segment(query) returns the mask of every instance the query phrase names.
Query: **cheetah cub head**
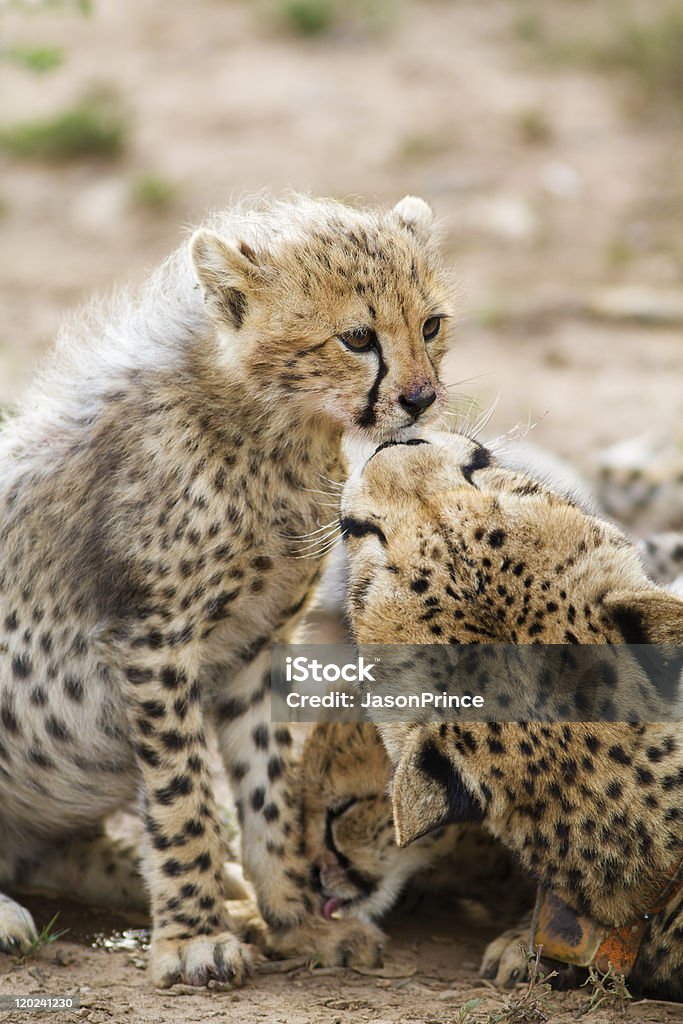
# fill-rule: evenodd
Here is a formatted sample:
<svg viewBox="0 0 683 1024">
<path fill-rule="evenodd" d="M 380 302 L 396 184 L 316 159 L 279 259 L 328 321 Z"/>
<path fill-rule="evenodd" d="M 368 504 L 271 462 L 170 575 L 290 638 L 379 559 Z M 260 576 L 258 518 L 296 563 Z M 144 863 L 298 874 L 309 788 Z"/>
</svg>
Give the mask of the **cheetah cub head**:
<svg viewBox="0 0 683 1024">
<path fill-rule="evenodd" d="M 434 239 L 431 209 L 423 200 L 408 196 L 390 211 L 356 209 L 337 202 L 296 197 L 286 202 L 271 202 L 221 215 L 211 229 L 198 230 L 191 239 L 190 250 L 194 272 L 204 295 L 206 310 L 220 343 L 218 361 L 273 413 L 296 402 L 298 416 L 318 424 L 323 416 L 344 429 L 360 429 L 376 440 L 400 435 L 418 420 L 435 411 L 446 394 L 439 378 L 439 367 L 446 348 L 451 298 Z"/>
<path fill-rule="evenodd" d="M 361 643 L 530 643 L 535 640 L 549 644 L 617 642 L 644 643 L 671 642 L 670 617 L 680 618 L 681 601 L 648 581 L 637 549 L 617 528 L 585 512 L 575 501 L 521 472 L 504 466 L 490 451 L 469 437 L 425 431 L 420 438 L 382 445 L 348 481 L 342 501 L 342 519 L 350 573 L 349 602 L 355 637 Z"/>
<path fill-rule="evenodd" d="M 484 446 L 464 436 L 425 433 L 423 437 L 381 446 L 347 482 L 342 502 L 342 520 L 349 565 L 349 607 L 355 639 L 362 644 L 637 644 L 680 645 L 683 640 L 683 600 L 648 580 L 637 549 L 619 530 L 580 509 L 574 501 L 518 471 L 504 467 Z M 467 786 L 462 785 L 461 758 L 444 725 L 381 725 L 382 736 L 396 770 L 392 789 L 397 840 L 403 844 L 445 822 L 479 817 L 485 807 L 489 826 L 496 822 L 503 837 L 510 809 L 507 796 L 491 801 L 488 779 L 484 787 L 468 761 Z M 415 769 L 421 744 L 433 744 L 458 769 L 447 800 L 426 770 L 420 775 Z M 640 731 L 620 722 L 602 722 L 596 729 L 605 748 L 621 749 L 639 742 Z M 472 723 L 469 730 L 476 749 L 488 751 L 492 723 Z M 509 749 L 519 751 L 526 738 L 521 725 L 510 722 L 498 728 L 514 739 Z M 580 746 L 591 725 L 578 721 L 570 729 Z M 454 804 L 457 786 L 460 818 L 441 810 Z M 491 766 L 483 757 L 482 778 Z M 511 753 L 512 773 L 519 771 Z"/>
<path fill-rule="evenodd" d="M 304 810 L 306 854 L 311 864 L 316 884 L 323 896 L 323 912 L 326 917 L 351 915 L 366 920 L 377 920 L 393 906 L 409 879 L 428 868 L 457 845 L 459 834 L 455 829 L 438 830 L 414 842 L 409 849 L 399 849 L 395 842 L 391 803 L 387 795 L 390 772 L 390 762 L 377 729 L 369 723 L 317 723 L 307 739 L 303 753 L 302 793 Z"/>
</svg>

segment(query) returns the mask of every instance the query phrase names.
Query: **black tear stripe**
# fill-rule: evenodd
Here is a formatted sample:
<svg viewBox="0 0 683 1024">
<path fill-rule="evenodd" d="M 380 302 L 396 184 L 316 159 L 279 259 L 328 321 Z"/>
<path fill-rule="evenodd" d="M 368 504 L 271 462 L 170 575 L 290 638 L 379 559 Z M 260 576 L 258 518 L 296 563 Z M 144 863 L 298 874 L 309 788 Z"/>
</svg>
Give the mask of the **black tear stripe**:
<svg viewBox="0 0 683 1024">
<path fill-rule="evenodd" d="M 342 517 L 340 521 L 340 527 L 345 537 L 349 537 L 360 538 L 369 535 L 376 535 L 384 547 L 387 545 L 386 537 L 380 527 L 369 521 L 361 520 L 351 517 Z"/>
<path fill-rule="evenodd" d="M 477 442 L 474 442 L 477 446 L 470 461 L 466 466 L 462 467 L 462 472 L 463 476 L 468 483 L 474 486 L 472 476 L 475 471 L 489 467 L 491 464 L 491 459 L 489 451 Z"/>
<path fill-rule="evenodd" d="M 379 341 L 376 341 L 375 348 L 379 362 L 377 374 L 374 382 L 368 394 L 365 408 L 357 420 L 359 426 L 364 427 L 369 427 L 375 425 L 376 421 L 376 415 L 375 406 L 378 398 L 381 382 L 388 373 L 388 368 L 383 358 L 383 354 Z"/>
<path fill-rule="evenodd" d="M 432 741 L 427 741 L 419 753 L 418 768 L 445 789 L 449 810 L 447 819 L 440 824 L 483 820 L 483 810 L 479 802 L 470 792 L 465 785 L 460 774 L 446 757 L 440 752 Z"/>
</svg>

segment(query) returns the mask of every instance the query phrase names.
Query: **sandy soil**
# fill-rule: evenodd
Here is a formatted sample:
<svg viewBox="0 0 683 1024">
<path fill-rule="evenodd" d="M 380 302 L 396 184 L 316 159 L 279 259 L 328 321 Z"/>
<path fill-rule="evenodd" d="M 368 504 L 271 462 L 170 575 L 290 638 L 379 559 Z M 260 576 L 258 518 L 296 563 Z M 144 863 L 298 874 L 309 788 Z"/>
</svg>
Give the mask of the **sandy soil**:
<svg viewBox="0 0 683 1024">
<path fill-rule="evenodd" d="M 272 1024 L 346 1024 L 351 1021 L 378 1024 L 467 1024 L 496 1022 L 511 998 L 521 998 L 525 988 L 503 993 L 477 977 L 476 965 L 486 943 L 500 928 L 501 918 L 471 900 L 429 899 L 414 909 L 393 914 L 389 924 L 391 939 L 382 969 L 310 968 L 303 960 L 259 963 L 248 987 L 242 990 L 189 992 L 183 985 L 164 991 L 154 991 L 144 970 L 145 954 L 140 949 L 108 951 L 102 944 L 125 945 L 119 934 L 124 923 L 102 914 L 85 916 L 67 907 L 62 919 L 78 942 L 59 941 L 43 950 L 37 957 L 0 975 L 0 994 L 47 993 L 78 996 L 82 1008 L 74 1013 L 55 1011 L 48 1020 L 89 1020 L 95 1024 L 171 1022 L 228 1021 L 232 1024 L 251 1024 L 262 1020 Z M 625 1019 L 621 1008 L 591 1008 L 586 989 L 552 994 L 547 1020 L 567 1024 L 578 1019 L 589 1024 L 614 1024 Z M 643 1001 L 628 1006 L 627 1019 L 634 1024 L 665 1024 L 683 1019 L 683 1010 L 674 1004 Z M 0 1019 L 17 1024 L 27 1021 L 27 1013 L 9 1012 Z M 513 1024 L 542 1024 L 543 1018 L 513 1018 Z"/>
<path fill-rule="evenodd" d="M 534 422 L 533 439 L 583 463 L 597 447 L 645 430 L 666 434 L 681 431 L 683 344 L 676 321 L 653 327 L 632 317 L 601 318 L 593 300 L 612 287 L 643 286 L 654 299 L 679 291 L 683 263 L 681 137 L 662 116 L 633 119 L 625 109 L 625 83 L 611 75 L 546 62 L 533 46 L 520 40 L 520 17 L 544 9 L 543 17 L 569 34 L 605 31 L 610 5 L 577 5 L 575 0 L 403 3 L 387 31 L 375 37 L 354 21 L 321 40 L 289 36 L 272 17 L 272 3 L 219 0 L 96 0 L 90 19 L 65 8 L 29 15 L 0 4 L 0 29 L 8 43 L 61 45 L 66 59 L 60 69 L 42 77 L 0 60 L 0 121 L 7 123 L 60 110 L 95 86 L 117 93 L 130 123 L 126 149 L 117 161 L 82 160 L 59 165 L 21 162 L 0 155 L 0 403 L 14 402 L 67 311 L 113 283 L 137 282 L 180 239 L 183 226 L 242 191 L 287 187 L 393 202 L 409 191 L 430 199 L 443 223 L 445 249 L 460 285 L 463 316 L 447 374 L 466 398 L 475 394 L 483 408 L 501 393 L 491 430 L 503 433 L 518 423 Z M 394 920 L 386 969 L 376 975 L 298 968 L 260 975 L 241 993 L 156 994 L 142 969 L 145 953 L 90 948 L 89 940 L 60 941 L 22 964 L 0 955 L 0 993 L 79 992 L 89 1021 L 281 1021 L 287 1024 L 358 1021 L 462 1024 L 501 1011 L 505 998 L 477 979 L 476 962 L 498 921 L 425 908 Z M 173 186 L 174 198 L 160 209 L 135 199 L 137 182 L 151 174 Z M 645 1003 L 629 1009 L 633 1021 L 683 1020 L 683 1010 Z M 551 1020 L 570 1020 L 587 999 L 585 993 L 553 996 Z M 582 1016 L 597 1024 L 619 1018 L 612 1010 Z M 528 125 L 541 121 L 542 137 L 530 142 Z M 475 1010 L 459 1012 L 468 1000 L 482 998 Z"/>
</svg>

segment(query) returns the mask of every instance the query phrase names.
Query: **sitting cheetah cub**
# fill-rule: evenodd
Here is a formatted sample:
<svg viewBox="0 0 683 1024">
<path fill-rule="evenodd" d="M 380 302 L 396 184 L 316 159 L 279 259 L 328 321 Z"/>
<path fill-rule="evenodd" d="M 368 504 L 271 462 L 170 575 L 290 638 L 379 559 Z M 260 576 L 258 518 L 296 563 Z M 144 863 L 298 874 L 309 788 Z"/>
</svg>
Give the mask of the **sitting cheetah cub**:
<svg viewBox="0 0 683 1024">
<path fill-rule="evenodd" d="M 636 548 L 618 529 L 582 511 L 571 499 L 554 493 L 525 474 L 504 468 L 481 444 L 464 437 L 426 434 L 423 440 L 382 446 L 347 484 L 342 503 L 350 570 L 349 601 L 355 638 L 361 643 L 462 644 L 658 644 L 670 645 L 670 686 L 673 700 L 680 700 L 683 633 L 683 600 L 648 580 Z M 650 724 L 605 721 L 388 724 L 379 727 L 394 767 L 392 798 L 397 843 L 402 847 L 446 824 L 478 820 L 510 849 L 542 887 L 607 932 L 619 928 L 643 935 L 628 985 L 655 998 L 683 1000 L 683 904 L 679 880 L 683 866 L 683 820 L 680 795 L 683 784 L 683 737 L 680 723 L 656 719 Z M 636 680 L 640 709 L 647 709 L 653 688 L 638 658 L 604 676 L 616 703 Z M 513 973 L 505 939 L 485 958 L 486 971 L 494 976 L 502 958 Z M 536 678 L 529 672 L 518 692 L 545 684 L 542 667 Z M 567 700 L 564 692 L 548 694 L 549 702 Z"/>
<path fill-rule="evenodd" d="M 148 839 L 143 869 L 153 920 L 151 967 L 156 985 L 205 984 L 211 977 L 241 985 L 249 965 L 224 909 L 223 846 L 207 765 L 207 728 L 215 729 L 242 825 L 243 857 L 274 945 L 317 953 L 324 960 L 376 960 L 381 937 L 370 925 L 325 923 L 303 851 L 299 795 L 291 768 L 290 733 L 269 724 L 269 644 L 291 637 L 322 571 L 321 545 L 315 542 L 336 512 L 334 496 L 346 474 L 340 445 L 348 427 L 376 440 L 401 434 L 445 396 L 437 373 L 446 345 L 449 298 L 425 202 L 408 196 L 391 211 L 357 210 L 338 203 L 297 197 L 228 210 L 199 231 L 158 270 L 140 295 L 67 330 L 37 389 L 0 433 L 0 776 L 0 881 L 31 883 L 34 869 L 48 886 L 56 842 L 82 835 L 86 847 L 96 825 L 140 791 Z M 0 950 L 24 950 L 36 934 L 31 917 L 17 903 L 0 896 Z M 102 863 L 107 858 L 100 836 L 92 848 Z M 55 863 L 55 886 L 65 874 Z"/>
</svg>

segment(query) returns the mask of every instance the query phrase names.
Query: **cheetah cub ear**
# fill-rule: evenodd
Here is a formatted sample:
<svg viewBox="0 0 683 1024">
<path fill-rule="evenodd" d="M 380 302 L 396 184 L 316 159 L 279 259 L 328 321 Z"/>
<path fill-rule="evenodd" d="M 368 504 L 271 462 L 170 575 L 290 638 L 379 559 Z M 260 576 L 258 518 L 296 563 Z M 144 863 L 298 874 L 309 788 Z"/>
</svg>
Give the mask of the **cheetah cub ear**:
<svg viewBox="0 0 683 1024">
<path fill-rule="evenodd" d="M 683 598 L 666 591 L 654 588 L 650 590 L 632 592 L 618 591 L 607 596 L 603 604 L 623 636 L 625 644 L 683 644 Z"/>
<path fill-rule="evenodd" d="M 409 195 L 403 198 L 393 209 L 402 224 L 418 238 L 425 241 L 430 237 L 433 223 L 433 212 L 430 206 L 421 198 Z"/>
<path fill-rule="evenodd" d="M 215 319 L 237 330 L 242 326 L 248 309 L 248 296 L 264 278 L 263 269 L 255 252 L 246 242 L 229 241 L 206 229 L 200 229 L 191 237 L 190 250 L 192 262 L 200 284 L 204 290 L 208 310 Z"/>
</svg>

